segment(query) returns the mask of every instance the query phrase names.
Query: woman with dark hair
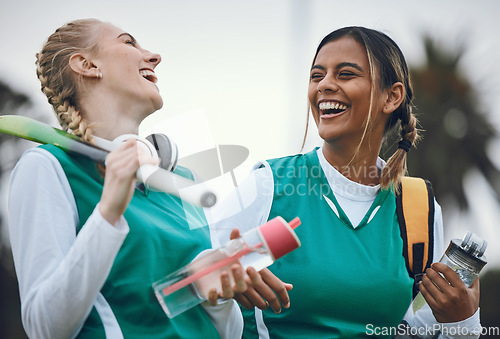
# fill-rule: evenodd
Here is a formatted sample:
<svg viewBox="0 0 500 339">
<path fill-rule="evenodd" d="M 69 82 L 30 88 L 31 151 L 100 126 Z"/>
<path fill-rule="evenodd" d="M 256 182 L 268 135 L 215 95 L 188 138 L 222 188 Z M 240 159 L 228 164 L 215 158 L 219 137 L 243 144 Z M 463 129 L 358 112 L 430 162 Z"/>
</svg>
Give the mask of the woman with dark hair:
<svg viewBox="0 0 500 339">
<path fill-rule="evenodd" d="M 228 203 L 220 206 L 219 221 L 212 225 L 222 243 L 229 238 L 227 225 L 237 225 L 243 232 L 279 215 L 287 219 L 299 216 L 303 225 L 295 230 L 303 246 L 273 263 L 268 269 L 279 278 L 294 285 L 290 292 L 291 306 L 279 314 L 256 309 L 244 310 L 245 338 L 342 338 L 376 335 L 394 335 L 412 299 L 414 280 L 407 270 L 403 254 L 403 243 L 396 213 L 396 198 L 401 178 L 405 175 L 407 152 L 418 139 L 417 119 L 412 113 L 412 87 L 404 56 L 394 41 L 381 32 L 361 27 L 347 27 L 332 32 L 320 42 L 311 67 L 308 94 L 310 109 L 324 145 L 307 153 L 261 162 L 235 194 L 246 197 L 256 191 L 256 199 L 238 214 Z M 420 289 L 432 310 L 428 320 L 404 319 L 411 326 L 420 328 L 419 334 L 428 335 L 421 327 L 439 325 L 443 335 L 448 328 L 479 329 L 479 284 L 477 280 L 469 289 L 449 267 L 437 263 L 425 272 Z M 438 261 L 443 252 L 442 214 L 439 205 L 434 201 L 434 262 Z M 393 129 L 399 130 L 399 148 L 386 163 L 379 155 L 384 136 Z M 236 297 L 242 305 L 252 308 L 251 296 L 245 293 Z M 431 331 L 430 337 L 439 332 Z"/>
</svg>

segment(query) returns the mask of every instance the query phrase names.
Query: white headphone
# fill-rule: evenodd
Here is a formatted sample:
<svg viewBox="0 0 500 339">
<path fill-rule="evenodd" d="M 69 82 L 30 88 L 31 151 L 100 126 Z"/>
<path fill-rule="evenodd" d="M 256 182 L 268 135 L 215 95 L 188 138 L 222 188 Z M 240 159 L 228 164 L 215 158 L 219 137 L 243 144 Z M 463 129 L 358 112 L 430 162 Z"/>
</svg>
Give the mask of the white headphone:
<svg viewBox="0 0 500 339">
<path fill-rule="evenodd" d="M 178 158 L 178 152 L 177 145 L 169 137 L 164 134 L 160 133 L 155 133 L 146 137 L 146 141 L 149 141 L 156 151 L 161 161 L 159 166 L 164 169 L 173 172 L 177 164 Z"/>
<path fill-rule="evenodd" d="M 166 135 L 159 133 L 149 135 L 145 138 L 132 134 L 127 134 L 121 135 L 111 141 L 94 136 L 93 137 L 96 142 L 96 145 L 106 150 L 111 151 L 118 147 L 119 144 L 131 138 L 135 138 L 137 140 L 137 144 L 154 158 L 156 159 L 160 158 L 160 162 L 159 167 L 172 172 L 174 171 L 178 160 L 178 152 L 177 145 Z"/>
<path fill-rule="evenodd" d="M 135 138 L 138 142 L 137 144 L 142 147 L 152 156 L 156 158 L 160 157 L 161 161 L 158 166 L 147 164 L 142 165 L 137 172 L 137 177 L 138 181 L 143 183 L 147 189 L 173 194 L 190 203 L 204 207 L 211 207 L 216 203 L 217 197 L 214 193 L 204 187 L 200 187 L 183 192 L 182 197 L 178 191 L 183 188 L 193 186 L 193 181 L 172 173 L 177 165 L 178 152 L 176 144 L 169 138 L 165 135 L 160 133 L 156 133 L 144 138 L 130 134 L 122 135 L 111 141 L 94 136 L 96 145 L 109 152 L 119 147 L 120 143 L 131 138 Z M 158 171 L 158 167 L 162 168 L 164 171 Z"/>
</svg>

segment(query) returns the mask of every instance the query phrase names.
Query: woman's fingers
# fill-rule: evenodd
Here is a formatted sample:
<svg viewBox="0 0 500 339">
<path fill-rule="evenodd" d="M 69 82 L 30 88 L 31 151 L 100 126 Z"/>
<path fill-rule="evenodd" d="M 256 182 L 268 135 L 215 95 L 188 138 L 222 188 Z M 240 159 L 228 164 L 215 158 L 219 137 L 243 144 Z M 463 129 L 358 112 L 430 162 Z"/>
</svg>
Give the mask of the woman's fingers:
<svg viewBox="0 0 500 339">
<path fill-rule="evenodd" d="M 101 197 L 99 209 L 103 217 L 112 224 L 116 223 L 125 210 L 132 197 L 135 183 L 135 172 L 139 162 L 135 148 L 135 140 L 129 140 L 109 154 L 106 163 L 106 168 L 103 191 Z"/>
<path fill-rule="evenodd" d="M 270 305 L 254 288 L 250 288 L 243 294 L 239 295 L 243 295 L 248 303 L 247 305 L 242 305 L 246 308 L 251 309 L 255 307 L 260 308 L 258 309 L 264 310 L 268 309 Z"/>
<path fill-rule="evenodd" d="M 430 292 L 434 294 L 435 298 L 436 297 L 444 290 L 445 290 L 450 287 L 450 285 L 435 269 L 431 268 L 427 269 L 423 277 L 423 278 L 427 278 L 426 281 L 427 286 L 426 286 Z"/>
<path fill-rule="evenodd" d="M 270 270 L 266 268 L 259 272 L 264 282 L 275 292 L 279 299 L 279 300 L 284 307 L 287 308 L 290 306 L 290 299 L 288 293 L 288 291 L 292 289 L 293 285 L 285 283 L 273 274 Z"/>
<path fill-rule="evenodd" d="M 422 279 L 420 290 L 432 310 L 437 321 L 444 323 L 462 321 L 473 315 L 477 310 L 479 306 L 479 284 L 478 279 L 468 288 L 455 271 L 441 263 L 435 263 L 427 270 Z"/>
<path fill-rule="evenodd" d="M 255 305 L 246 297 L 246 293 L 236 293 L 234 297 L 235 300 L 242 306 L 246 309 L 252 309 L 257 305 Z"/>
<path fill-rule="evenodd" d="M 437 295 L 438 291 L 437 287 L 435 286 L 429 277 L 425 274 L 422 276 L 422 280 L 419 286 L 420 290 L 420 291 L 427 302 L 431 308 L 432 309 L 434 305 L 438 304 L 437 303 L 435 299 L 434 295 Z"/>
<path fill-rule="evenodd" d="M 232 240 L 240 237 L 240 233 L 238 228 L 235 228 L 231 231 L 230 236 L 230 240 Z"/>
<path fill-rule="evenodd" d="M 436 283 L 439 282 L 438 287 L 441 289 L 448 287 L 450 285 L 453 287 L 461 287 L 466 286 L 456 272 L 451 269 L 450 267 L 445 264 L 437 262 L 431 265 L 432 269 L 437 273 L 433 274 L 433 277 L 436 277 Z M 437 277 L 438 276 L 442 279 L 438 279 Z M 440 272 L 443 276 L 439 275 Z"/>
<path fill-rule="evenodd" d="M 233 298 L 234 294 L 233 288 L 232 287 L 230 278 L 228 272 L 222 272 L 221 277 L 222 297 L 228 299 Z"/>
<path fill-rule="evenodd" d="M 106 168 L 104 185 L 99 208 L 103 217 L 111 223 L 115 224 L 128 206 L 133 194 L 136 181 L 136 174 L 141 163 L 157 164 L 157 160 L 151 157 L 147 157 L 138 150 L 136 139 L 129 139 L 116 149 L 110 152 L 106 160 Z"/>
<path fill-rule="evenodd" d="M 244 293 L 235 293 L 234 299 L 245 308 L 249 309 L 256 307 L 262 310 L 266 310 L 270 307 L 276 313 L 280 313 L 282 309 L 282 305 L 287 308 L 290 306 L 290 299 L 287 292 L 292 289 L 292 285 L 283 282 L 267 269 L 262 270 L 258 273 L 252 266 L 246 269 L 247 277 L 246 289 Z"/>
<path fill-rule="evenodd" d="M 213 288 L 209 290 L 208 295 L 207 301 L 209 302 L 211 306 L 216 306 L 218 301 L 219 293 L 218 295 L 217 289 Z"/>
<path fill-rule="evenodd" d="M 242 266 L 239 264 L 234 264 L 231 268 L 233 276 L 235 282 L 234 291 L 240 293 L 244 293 L 247 289 L 247 284 L 246 284 L 244 272 Z"/>
<path fill-rule="evenodd" d="M 249 267 L 246 271 L 249 280 L 246 284 L 244 274 L 238 270 L 232 272 L 235 279 L 235 285 L 233 289 L 236 292 L 233 298 L 245 308 L 250 309 L 254 307 L 264 310 L 271 307 L 275 313 L 280 313 L 283 305 L 287 309 L 290 305 L 290 299 L 288 293 L 294 286 L 284 283 L 266 268 L 258 272 L 253 267 Z M 241 236 L 239 230 L 236 228 L 231 231 L 230 239 L 235 239 Z M 231 293 L 222 293 L 225 297 Z"/>
<path fill-rule="evenodd" d="M 234 281 L 234 285 L 231 284 L 231 280 L 230 276 L 228 272 L 222 272 L 220 277 L 221 281 L 222 293 L 222 297 L 227 299 L 235 297 L 235 293 L 244 293 L 247 289 L 247 284 L 246 284 L 244 272 L 240 264 L 233 264 L 231 267 L 231 273 Z"/>
<path fill-rule="evenodd" d="M 290 303 L 287 291 L 287 285 L 289 289 L 291 285 L 284 283 L 267 269 L 262 270 L 258 272 L 253 268 L 249 266 L 247 273 L 251 281 L 252 289 L 249 289 L 245 294 L 248 299 L 256 306 L 261 309 L 266 309 L 270 306 L 275 313 L 280 313 L 282 303 L 284 307 L 289 307 Z"/>
</svg>

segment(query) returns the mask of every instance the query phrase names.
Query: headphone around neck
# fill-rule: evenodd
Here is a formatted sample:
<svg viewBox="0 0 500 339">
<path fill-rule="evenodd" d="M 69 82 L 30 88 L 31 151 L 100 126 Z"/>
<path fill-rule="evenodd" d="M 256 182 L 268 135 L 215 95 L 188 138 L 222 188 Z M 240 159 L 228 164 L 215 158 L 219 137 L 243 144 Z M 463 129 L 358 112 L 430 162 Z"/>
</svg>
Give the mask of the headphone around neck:
<svg viewBox="0 0 500 339">
<path fill-rule="evenodd" d="M 177 145 L 173 141 L 173 140 L 164 134 L 160 133 L 155 133 L 146 137 L 146 140 L 150 142 L 156 151 L 160 159 L 160 167 L 166 170 L 173 172 L 177 166 L 178 156 L 178 152 Z"/>
<path fill-rule="evenodd" d="M 173 141 L 173 140 L 164 134 L 160 133 L 154 133 L 145 138 L 132 134 L 123 134 L 111 141 L 94 136 L 93 137 L 96 142 L 96 145 L 106 150 L 110 151 L 116 148 L 118 144 L 134 137 L 138 142 L 139 146 L 144 148 L 154 158 L 160 158 L 160 162 L 159 167 L 168 171 L 173 172 L 176 167 L 178 159 L 178 150 L 177 146 Z"/>
</svg>

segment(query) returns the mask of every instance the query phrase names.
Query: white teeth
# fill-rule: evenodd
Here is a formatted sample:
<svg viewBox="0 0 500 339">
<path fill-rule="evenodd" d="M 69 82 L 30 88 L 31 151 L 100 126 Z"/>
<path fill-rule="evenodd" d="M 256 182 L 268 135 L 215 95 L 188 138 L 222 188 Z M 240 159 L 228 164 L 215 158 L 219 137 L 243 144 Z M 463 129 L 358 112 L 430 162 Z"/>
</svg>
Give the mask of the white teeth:
<svg viewBox="0 0 500 339">
<path fill-rule="evenodd" d="M 155 73 L 150 70 L 140 70 L 139 72 L 141 76 L 150 81 L 154 83 L 157 83 L 158 79 L 155 74 Z"/>
<path fill-rule="evenodd" d="M 322 102 L 319 104 L 319 108 L 320 110 L 337 109 L 343 110 L 347 109 L 347 106 L 339 103 L 329 102 Z"/>
</svg>

